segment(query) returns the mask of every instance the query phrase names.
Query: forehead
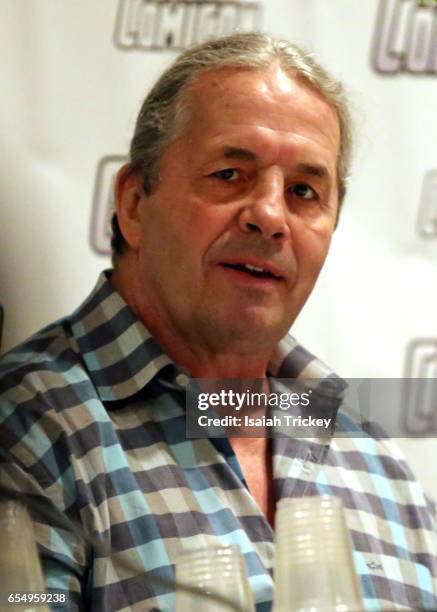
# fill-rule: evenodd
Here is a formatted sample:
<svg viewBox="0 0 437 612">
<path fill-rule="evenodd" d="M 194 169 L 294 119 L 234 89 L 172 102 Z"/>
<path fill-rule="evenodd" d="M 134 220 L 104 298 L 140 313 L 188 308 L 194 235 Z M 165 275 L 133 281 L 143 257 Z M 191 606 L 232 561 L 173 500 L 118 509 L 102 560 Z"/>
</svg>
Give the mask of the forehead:
<svg viewBox="0 0 437 612">
<path fill-rule="evenodd" d="M 208 136 L 208 141 L 205 146 L 228 144 L 239 145 L 241 139 L 259 141 L 260 146 L 266 147 L 266 151 L 279 149 L 291 152 L 299 144 L 303 149 L 313 147 L 313 153 L 323 155 L 326 163 L 332 162 L 336 165 L 339 150 L 340 134 L 338 117 L 335 111 L 317 90 L 302 80 L 291 77 L 283 71 L 279 65 L 274 65 L 264 70 L 256 70 L 237 68 L 228 68 L 202 73 L 193 81 L 188 92 L 188 104 L 190 112 L 184 135 L 194 141 L 198 138 Z M 235 142 L 229 143 L 229 138 Z"/>
</svg>

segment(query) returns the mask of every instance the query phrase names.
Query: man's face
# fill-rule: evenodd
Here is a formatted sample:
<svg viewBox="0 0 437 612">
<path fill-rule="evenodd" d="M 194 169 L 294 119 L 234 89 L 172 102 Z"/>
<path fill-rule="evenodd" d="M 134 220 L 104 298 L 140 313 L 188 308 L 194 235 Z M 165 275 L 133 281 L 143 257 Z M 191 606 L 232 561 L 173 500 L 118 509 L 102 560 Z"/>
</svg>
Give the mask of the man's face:
<svg viewBox="0 0 437 612">
<path fill-rule="evenodd" d="M 302 83 L 289 78 L 278 66 L 265 71 L 226 69 L 202 74 L 192 85 L 190 117 L 181 136 L 167 148 L 161 160 L 159 180 L 153 194 L 141 197 L 141 242 L 138 254 L 139 278 L 147 303 L 166 325 L 187 340 L 223 352 L 268 351 L 287 332 L 312 290 L 327 253 L 337 214 L 338 196 L 336 176 L 339 147 L 339 126 L 336 114 L 320 95 Z"/>
</svg>

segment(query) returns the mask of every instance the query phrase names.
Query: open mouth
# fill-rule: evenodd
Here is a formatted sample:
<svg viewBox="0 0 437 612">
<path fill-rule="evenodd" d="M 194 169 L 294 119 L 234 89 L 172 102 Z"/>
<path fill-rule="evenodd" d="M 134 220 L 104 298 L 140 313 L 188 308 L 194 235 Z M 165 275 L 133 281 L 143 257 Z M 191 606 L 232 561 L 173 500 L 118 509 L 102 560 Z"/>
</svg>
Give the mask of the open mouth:
<svg viewBox="0 0 437 612">
<path fill-rule="evenodd" d="M 220 264 L 227 268 L 246 273 L 251 276 L 257 278 L 263 278 L 276 280 L 280 280 L 284 277 L 275 274 L 268 270 L 250 264 L 228 263 Z"/>
</svg>

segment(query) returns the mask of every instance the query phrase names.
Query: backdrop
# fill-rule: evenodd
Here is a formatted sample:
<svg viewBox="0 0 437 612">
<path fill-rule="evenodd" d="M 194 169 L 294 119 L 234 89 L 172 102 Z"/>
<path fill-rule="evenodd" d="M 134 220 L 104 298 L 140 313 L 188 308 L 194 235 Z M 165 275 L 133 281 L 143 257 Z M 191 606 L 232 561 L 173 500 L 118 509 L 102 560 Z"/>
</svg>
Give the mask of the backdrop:
<svg viewBox="0 0 437 612">
<path fill-rule="evenodd" d="M 7 350 L 43 325 L 73 310 L 91 289 L 100 270 L 109 266 L 108 220 L 112 204 L 111 187 L 115 170 L 124 158 L 140 102 L 162 69 L 186 46 L 207 37 L 242 29 L 258 28 L 297 43 L 314 52 L 322 63 L 348 85 L 357 121 L 358 150 L 345 206 L 329 257 L 313 295 L 293 328 L 294 335 L 344 377 L 437 377 L 436 282 L 437 240 L 437 86 L 437 0 L 236 0 L 230 1 L 170 0 L 0 0 L 1 81 L 0 200 L 0 302 L 4 310 L 2 352 Z M 436 439 L 406 440 L 399 441 L 424 485 L 437 496 L 436 480 L 426 467 L 437 461 Z M 437 437 L 437 421 L 427 408 L 425 429 Z"/>
</svg>

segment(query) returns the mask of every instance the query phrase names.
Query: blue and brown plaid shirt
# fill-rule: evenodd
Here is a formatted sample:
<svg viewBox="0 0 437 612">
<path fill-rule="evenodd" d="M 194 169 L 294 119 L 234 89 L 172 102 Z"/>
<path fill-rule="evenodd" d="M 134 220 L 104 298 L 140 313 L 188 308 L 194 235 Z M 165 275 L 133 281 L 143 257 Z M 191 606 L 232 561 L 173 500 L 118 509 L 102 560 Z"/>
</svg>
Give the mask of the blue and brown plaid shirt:
<svg viewBox="0 0 437 612">
<path fill-rule="evenodd" d="M 1 359 L 0 458 L 0 484 L 6 497 L 22 496 L 30 507 L 48 589 L 68 591 L 70 610 L 175 610 L 174 561 L 183 550 L 217 544 L 238 544 L 245 558 L 249 580 L 258 612 L 270 610 L 273 594 L 274 533 L 246 486 L 241 469 L 227 438 L 189 440 L 185 435 L 185 403 L 186 373 L 167 356 L 102 273 L 92 294 L 72 315 L 42 330 Z M 355 567 L 360 577 L 366 610 L 437 610 L 436 587 L 437 569 L 434 509 L 392 442 L 364 437 L 277 440 L 273 443 L 273 475 L 276 500 L 295 496 L 329 494 L 342 498 L 353 543 Z M 270 365 L 270 375 L 285 378 L 330 378 L 335 375 L 289 336 L 281 342 Z"/>
</svg>

